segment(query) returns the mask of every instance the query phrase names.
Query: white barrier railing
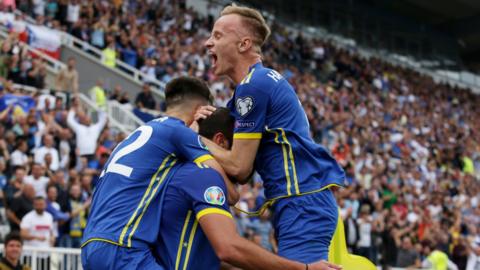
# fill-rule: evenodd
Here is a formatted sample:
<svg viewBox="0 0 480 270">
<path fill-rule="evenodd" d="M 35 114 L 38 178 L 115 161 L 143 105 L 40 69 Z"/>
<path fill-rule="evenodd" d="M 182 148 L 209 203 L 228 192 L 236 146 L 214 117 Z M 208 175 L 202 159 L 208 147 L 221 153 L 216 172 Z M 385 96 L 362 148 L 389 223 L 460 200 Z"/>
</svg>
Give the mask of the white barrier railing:
<svg viewBox="0 0 480 270">
<path fill-rule="evenodd" d="M 55 74 L 56 74 L 62 69 L 66 67 L 66 65 L 60 61 L 59 61 L 44 53 L 31 47 L 27 44 L 23 42 L 20 42 L 27 50 L 30 53 L 38 56 L 44 60 L 46 64 L 47 69 L 51 72 Z M 9 36 L 8 31 L 5 26 L 1 25 L 0 26 L 0 37 L 4 38 L 5 39 Z"/>
<path fill-rule="evenodd" d="M 134 130 L 138 127 L 145 123 L 135 115 L 132 111 L 132 104 L 121 104 L 118 102 L 110 99 L 107 103 L 107 110 L 109 117 L 114 119 L 123 125 L 130 132 Z"/>
<path fill-rule="evenodd" d="M 117 108 L 112 110 L 107 110 L 107 115 L 111 125 L 124 133 L 128 134 L 139 126 L 143 124 L 143 122 L 131 112 L 124 109 L 121 110 Z M 82 93 L 79 94 L 80 101 L 90 116 L 95 116 L 99 110 L 98 106 L 85 95 Z M 34 87 L 25 85 L 14 84 L 12 88 L 21 90 L 32 93 L 35 93 L 39 92 L 43 94 L 50 94 L 50 91 L 48 89 L 44 89 L 40 90 Z M 66 97 L 65 93 L 56 91 L 55 95 L 59 96 L 66 101 Z"/>
<path fill-rule="evenodd" d="M 152 87 L 152 93 L 160 99 L 164 99 L 164 94 L 165 84 L 156 78 L 152 78 L 146 74 L 124 62 L 118 59 L 116 59 L 115 63 L 118 68 L 112 69 L 130 80 L 132 78 L 135 82 L 140 83 L 148 82 Z M 87 42 L 85 42 L 73 36 L 68 33 L 58 31 L 61 35 L 61 39 L 62 45 L 67 46 L 71 49 L 77 52 L 81 52 L 82 55 L 86 56 L 102 65 L 104 61 L 104 56 L 101 50 L 93 46 Z M 14 10 L 14 15 L 20 16 L 28 23 L 36 25 L 37 23 L 34 19 L 18 10 Z"/>
<path fill-rule="evenodd" d="M 36 247 L 24 246 L 23 249 L 23 253 L 21 259 L 21 263 L 30 266 L 32 270 L 82 270 L 81 259 L 80 257 L 81 251 L 80 249 L 66 248 L 40 248 Z M 0 251 L 3 255 L 4 246 L 0 244 Z"/>
<path fill-rule="evenodd" d="M 96 115 L 101 109 L 90 99 L 84 94 L 80 92 L 79 96 L 80 100 L 86 111 L 90 116 L 96 116 Z M 129 129 L 129 127 L 124 125 L 122 122 L 120 122 L 109 114 L 107 110 L 107 114 L 109 122 L 112 126 L 127 134 L 129 134 L 134 129 Z"/>
</svg>

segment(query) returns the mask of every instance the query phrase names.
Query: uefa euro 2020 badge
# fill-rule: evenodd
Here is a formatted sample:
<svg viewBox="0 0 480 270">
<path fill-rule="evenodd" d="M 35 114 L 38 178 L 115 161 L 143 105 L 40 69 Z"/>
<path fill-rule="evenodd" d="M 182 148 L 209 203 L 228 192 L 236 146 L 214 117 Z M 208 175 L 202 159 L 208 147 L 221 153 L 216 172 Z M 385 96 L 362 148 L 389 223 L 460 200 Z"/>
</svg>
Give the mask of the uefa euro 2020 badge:
<svg viewBox="0 0 480 270">
<path fill-rule="evenodd" d="M 220 206 L 224 205 L 225 201 L 225 195 L 223 191 L 220 187 L 216 186 L 211 186 L 205 190 L 204 197 L 205 201 L 210 204 L 216 205 L 220 205 Z"/>
</svg>

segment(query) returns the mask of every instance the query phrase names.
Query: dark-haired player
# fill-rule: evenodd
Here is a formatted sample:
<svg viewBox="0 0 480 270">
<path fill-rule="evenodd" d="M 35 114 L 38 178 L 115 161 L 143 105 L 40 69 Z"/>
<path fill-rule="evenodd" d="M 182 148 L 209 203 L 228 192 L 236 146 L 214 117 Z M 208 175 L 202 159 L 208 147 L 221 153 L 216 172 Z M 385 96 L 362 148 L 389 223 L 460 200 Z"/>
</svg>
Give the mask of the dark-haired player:
<svg viewBox="0 0 480 270">
<path fill-rule="evenodd" d="M 188 127 L 193 122 L 195 111 L 201 106 L 210 104 L 210 92 L 205 83 L 197 79 L 188 77 L 180 77 L 168 83 L 165 90 L 166 116 L 153 120 L 138 128 L 116 147 L 103 169 L 93 195 L 91 211 L 84 234 L 82 249 L 82 262 L 84 269 L 162 269 L 156 262 L 149 247 L 156 242 L 159 231 L 160 215 L 159 193 L 163 186 L 176 171 L 179 163 L 192 162 L 206 165 L 222 172 L 220 167 L 201 143 L 199 136 Z M 229 192 L 231 198 L 237 196 L 233 188 Z M 226 179 L 226 186 L 232 186 Z"/>
<path fill-rule="evenodd" d="M 241 269 L 252 270 L 262 269 L 267 270 L 306 270 L 332 270 L 341 268 L 325 262 L 317 262 L 309 265 L 280 257 L 243 238 L 237 233 L 235 224 L 226 201 L 227 192 L 223 179 L 219 173 L 202 165 L 191 163 L 183 163 L 165 186 L 160 203 L 162 204 L 159 240 L 156 250 L 160 263 L 167 269 L 219 269 L 221 260 Z M 199 134 L 211 140 L 222 148 L 229 149 L 233 138 L 234 120 L 227 108 L 219 108 L 211 116 L 199 123 Z"/>
</svg>

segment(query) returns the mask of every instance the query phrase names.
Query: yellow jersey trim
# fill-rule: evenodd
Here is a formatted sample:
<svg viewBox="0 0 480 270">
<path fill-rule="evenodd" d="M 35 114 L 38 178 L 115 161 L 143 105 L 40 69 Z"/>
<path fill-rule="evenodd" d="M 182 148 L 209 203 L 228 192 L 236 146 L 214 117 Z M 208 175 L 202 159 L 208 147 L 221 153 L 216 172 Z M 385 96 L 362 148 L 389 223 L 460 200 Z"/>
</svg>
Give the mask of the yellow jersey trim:
<svg viewBox="0 0 480 270">
<path fill-rule="evenodd" d="M 142 198 L 135 211 L 123 229 L 119 238 L 119 244 L 123 246 L 123 240 L 128 230 L 132 225 L 132 224 L 137 216 L 137 214 L 142 207 L 150 192 L 154 184 L 158 174 L 161 170 L 163 170 L 168 160 L 170 159 L 171 155 L 168 155 L 163 161 L 156 172 L 152 177 L 150 181 L 149 185 Z"/>
<path fill-rule="evenodd" d="M 227 211 L 223 209 L 217 208 L 207 208 L 198 212 L 196 216 L 196 219 L 199 220 L 203 217 L 210 214 L 220 214 L 228 217 L 232 219 L 233 219 L 232 214 Z"/>
<path fill-rule="evenodd" d="M 134 226 L 128 238 L 128 245 L 130 248 L 131 244 L 131 241 L 132 237 L 136 230 L 139 224 L 142 219 L 144 214 L 149 206 L 154 196 L 157 192 L 159 188 L 162 184 L 169 172 L 171 168 L 175 165 L 176 161 L 176 159 L 170 163 L 170 164 L 167 169 L 163 172 L 161 177 L 158 181 L 158 183 L 154 189 L 150 194 L 150 196 L 147 201 L 145 206 L 142 211 L 142 212 L 139 217 L 136 221 Z"/>
<path fill-rule="evenodd" d="M 240 83 L 240 85 L 244 84 L 248 84 L 250 81 L 253 74 L 255 70 L 255 68 L 252 68 L 252 69 L 249 73 Z"/>
<path fill-rule="evenodd" d="M 294 185 L 295 189 L 295 193 L 298 194 L 300 193 L 296 169 L 295 161 L 292 147 L 287 137 L 283 128 L 280 128 L 281 133 L 282 131 L 282 135 L 283 141 L 287 144 L 288 150 L 289 160 L 291 163 L 292 170 L 293 174 Z"/>
<path fill-rule="evenodd" d="M 284 195 L 273 198 L 266 201 L 257 211 L 253 212 L 246 211 L 241 209 L 234 206 L 235 209 L 249 216 L 261 216 L 266 209 L 270 207 L 278 201 L 285 198 L 296 197 L 313 194 L 316 193 L 323 191 L 332 187 L 340 187 L 339 185 L 335 184 L 330 184 L 318 189 L 314 190 L 297 194 L 289 195 Z"/>
<path fill-rule="evenodd" d="M 178 270 L 179 268 L 182 252 L 185 235 L 188 225 L 192 212 L 193 211 L 189 210 L 185 219 L 184 225 L 183 226 L 179 244 L 177 254 L 176 262 L 175 266 L 175 270 Z"/>
<path fill-rule="evenodd" d="M 97 241 L 109 243 L 113 245 L 115 245 L 123 247 L 124 246 L 120 244 L 111 240 L 102 238 L 91 238 L 89 239 L 83 243 L 81 244 L 81 248 L 85 247 L 85 246 L 91 242 Z"/>
<path fill-rule="evenodd" d="M 199 221 L 195 220 L 192 228 L 190 234 L 187 250 L 184 262 L 183 270 L 186 270 L 188 265 L 190 253 L 192 248 L 195 235 L 198 226 L 198 222 Z"/>
<path fill-rule="evenodd" d="M 214 158 L 213 157 L 213 156 L 209 154 L 204 154 L 206 155 L 203 155 L 195 159 L 193 162 L 199 164 L 197 163 L 201 163 Z"/>
<path fill-rule="evenodd" d="M 284 144 L 282 144 L 284 143 L 279 141 L 279 133 L 276 132 L 278 131 L 267 129 L 268 132 L 275 134 L 274 142 L 280 145 L 281 145 L 283 155 L 284 167 L 285 174 L 287 182 L 287 195 L 290 196 L 291 194 L 291 183 L 290 172 L 288 166 L 289 161 L 288 160 L 287 154 L 287 150 Z"/>
<path fill-rule="evenodd" d="M 261 139 L 262 137 L 262 133 L 235 133 L 233 137 L 235 139 Z"/>
</svg>

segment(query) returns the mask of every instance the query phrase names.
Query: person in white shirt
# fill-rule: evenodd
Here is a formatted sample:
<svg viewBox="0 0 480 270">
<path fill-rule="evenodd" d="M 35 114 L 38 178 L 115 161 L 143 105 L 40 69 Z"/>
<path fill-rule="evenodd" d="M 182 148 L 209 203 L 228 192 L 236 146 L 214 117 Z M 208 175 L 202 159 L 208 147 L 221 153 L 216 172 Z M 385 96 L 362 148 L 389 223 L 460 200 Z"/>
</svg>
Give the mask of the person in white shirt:
<svg viewBox="0 0 480 270">
<path fill-rule="evenodd" d="M 27 141 L 23 139 L 19 139 L 18 141 L 15 149 L 10 156 L 10 163 L 11 167 L 22 166 L 26 166 L 28 162 L 28 157 L 26 153 L 28 150 L 28 146 Z"/>
<path fill-rule="evenodd" d="M 80 10 L 80 6 L 77 2 L 76 0 L 73 0 L 68 4 L 67 9 L 67 21 L 73 25 L 75 23 L 79 20 Z"/>
<path fill-rule="evenodd" d="M 44 174 L 44 169 L 42 165 L 37 163 L 35 163 L 32 168 L 32 174 L 26 177 L 25 179 L 25 183 L 33 186 L 35 190 L 36 196 L 40 196 L 41 197 L 46 198 L 46 189 L 49 182 L 49 178 L 45 177 Z"/>
<path fill-rule="evenodd" d="M 21 229 L 20 233 L 22 237 L 25 241 L 25 246 L 42 247 L 51 247 L 55 244 L 54 225 L 53 218 L 51 214 L 45 211 L 46 207 L 46 203 L 45 198 L 41 197 L 36 197 L 34 201 L 34 209 L 25 215 L 22 219 L 20 227 Z"/>
<path fill-rule="evenodd" d="M 97 141 L 107 121 L 107 117 L 104 111 L 98 111 L 98 123 L 92 124 L 89 116 L 85 113 L 79 110 L 79 104 L 75 105 L 76 110 L 71 109 L 68 114 L 67 119 L 67 123 L 70 128 L 75 132 L 77 145 L 79 152 L 80 156 L 86 156 L 89 161 L 94 158 L 95 151 L 97 146 Z M 75 114 L 78 118 L 78 122 L 75 118 Z"/>
<path fill-rule="evenodd" d="M 35 150 L 34 161 L 36 163 L 37 163 L 41 164 L 45 166 L 45 157 L 48 153 L 49 154 L 51 155 L 52 161 L 49 167 L 50 170 L 54 171 L 58 170 L 59 166 L 59 155 L 58 151 L 54 146 L 54 140 L 52 135 L 48 134 L 47 133 L 44 137 L 44 146 L 41 147 Z"/>
</svg>

